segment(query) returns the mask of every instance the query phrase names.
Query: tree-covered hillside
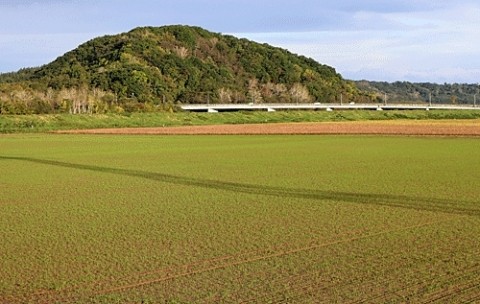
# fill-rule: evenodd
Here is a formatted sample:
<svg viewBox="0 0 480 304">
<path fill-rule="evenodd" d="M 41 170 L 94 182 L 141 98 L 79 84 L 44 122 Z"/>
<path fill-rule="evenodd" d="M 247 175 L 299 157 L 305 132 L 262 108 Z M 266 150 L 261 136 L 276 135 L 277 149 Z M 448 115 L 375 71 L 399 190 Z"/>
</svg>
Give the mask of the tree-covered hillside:
<svg viewBox="0 0 480 304">
<path fill-rule="evenodd" d="M 220 103 L 261 102 L 272 103 L 295 102 L 330 102 L 338 100 L 340 93 L 345 100 L 371 100 L 372 96 L 361 93 L 352 82 L 346 81 L 332 68 L 305 57 L 292 54 L 287 50 L 234 37 L 210 32 L 199 27 L 179 26 L 137 28 L 127 33 L 94 39 L 69 52 L 47 65 L 37 68 L 24 69 L 16 73 L 0 75 L 0 113 L 93 112 L 149 110 L 168 107 L 177 103 Z"/>
<path fill-rule="evenodd" d="M 431 99 L 432 104 L 473 104 L 476 100 L 480 101 L 480 88 L 478 84 L 446 84 L 399 82 L 390 83 L 384 82 L 362 81 L 357 81 L 356 84 L 359 89 L 367 91 L 376 96 L 378 101 L 383 100 L 385 92 L 387 95 L 387 100 L 391 102 L 396 102 L 403 103 L 413 102 L 428 103 Z"/>
</svg>

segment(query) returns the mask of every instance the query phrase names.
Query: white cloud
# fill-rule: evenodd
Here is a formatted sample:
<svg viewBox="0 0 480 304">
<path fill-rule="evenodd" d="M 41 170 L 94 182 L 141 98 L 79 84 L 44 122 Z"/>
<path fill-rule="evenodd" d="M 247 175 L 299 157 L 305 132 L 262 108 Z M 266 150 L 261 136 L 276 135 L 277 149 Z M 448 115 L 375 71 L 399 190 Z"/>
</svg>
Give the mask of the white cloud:
<svg viewBox="0 0 480 304">
<path fill-rule="evenodd" d="M 301 0 L 293 2 L 288 0 L 265 1 L 251 0 L 140 0 L 136 1 L 120 0 L 80 0 L 12 1 L 0 0 L 0 71 L 7 71 L 29 65 L 43 64 L 84 42 L 97 36 L 125 31 L 137 26 L 150 25 L 182 24 L 197 25 L 213 31 L 228 33 L 286 48 L 295 53 L 302 54 L 334 67 L 346 77 L 355 79 L 444 81 L 453 82 L 461 81 L 478 82 L 480 65 L 480 4 L 473 0 L 448 1 L 444 0 L 361 0 L 324 1 L 310 0 Z"/>
<path fill-rule="evenodd" d="M 333 66 L 347 78 L 395 81 L 400 80 L 443 82 L 478 82 L 480 78 L 479 70 L 480 66 L 480 30 L 480 4 L 457 3 L 446 8 L 444 3 L 433 6 L 419 0 L 417 4 L 423 8 L 417 11 L 386 9 L 356 11 L 350 15 L 350 24 L 334 31 L 329 30 L 298 33 L 287 32 L 274 34 L 266 33 L 241 34 L 244 36 L 289 49 L 296 53 L 304 54 L 326 64 Z M 372 5 L 377 1 L 367 1 Z M 433 9 L 426 10 L 427 6 Z"/>
</svg>

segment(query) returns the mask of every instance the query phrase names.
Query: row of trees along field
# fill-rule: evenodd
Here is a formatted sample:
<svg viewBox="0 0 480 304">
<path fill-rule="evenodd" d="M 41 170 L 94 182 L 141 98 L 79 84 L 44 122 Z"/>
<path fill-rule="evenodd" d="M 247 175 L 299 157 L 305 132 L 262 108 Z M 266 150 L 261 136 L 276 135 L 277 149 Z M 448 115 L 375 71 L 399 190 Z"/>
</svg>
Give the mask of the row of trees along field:
<svg viewBox="0 0 480 304">
<path fill-rule="evenodd" d="M 375 94 L 358 90 L 354 83 L 343 79 L 333 68 L 319 63 L 309 58 L 293 54 L 286 50 L 230 36 L 210 32 L 198 27 L 179 26 L 137 28 L 127 33 L 93 39 L 42 67 L 25 69 L 18 72 L 0 75 L 0 113 L 10 113 L 14 114 L 67 112 L 76 113 L 99 113 L 108 112 L 172 110 L 178 103 L 274 103 L 331 102 L 338 101 L 341 95 L 344 101 L 368 102 L 375 101 Z"/>
<path fill-rule="evenodd" d="M 389 101 L 402 103 L 415 102 L 427 103 L 431 100 L 433 104 L 473 104 L 477 98 L 480 102 L 480 88 L 478 84 L 461 84 L 457 83 L 451 84 L 446 83 L 444 84 L 426 83 L 396 82 L 391 83 L 385 82 L 377 82 L 365 81 L 357 81 L 356 84 L 359 89 L 371 92 L 376 94 L 378 101 L 382 99 L 384 94 L 387 94 Z"/>
</svg>

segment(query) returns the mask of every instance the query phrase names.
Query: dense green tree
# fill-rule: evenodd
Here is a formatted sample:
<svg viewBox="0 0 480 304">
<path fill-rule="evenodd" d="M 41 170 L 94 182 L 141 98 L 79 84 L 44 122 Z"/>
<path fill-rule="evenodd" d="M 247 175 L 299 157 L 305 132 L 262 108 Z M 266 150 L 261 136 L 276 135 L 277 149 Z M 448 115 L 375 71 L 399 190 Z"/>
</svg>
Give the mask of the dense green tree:
<svg viewBox="0 0 480 304">
<path fill-rule="evenodd" d="M 0 75 L 0 86 L 16 83 L 23 90 L 32 91 L 36 105 L 32 111 L 38 112 L 76 110 L 100 111 L 113 110 L 150 110 L 162 107 L 162 103 L 180 102 L 185 103 L 206 102 L 249 102 L 253 98 L 257 102 L 291 102 L 295 99 L 322 102 L 332 101 L 342 92 L 348 91 L 350 98 L 354 99 L 362 96 L 353 84 L 346 82 L 333 68 L 318 63 L 312 59 L 295 55 L 284 49 L 207 31 L 201 28 L 178 25 L 174 26 L 137 28 L 127 33 L 93 39 L 42 67 L 22 70 L 18 72 Z M 57 92 L 76 91 L 75 98 L 65 96 L 56 107 L 49 101 L 45 102 L 40 92 L 45 92 L 50 88 Z M 7 96 L 2 98 L 3 113 L 7 111 L 6 105 L 21 101 Z M 109 98 L 95 97 L 94 90 L 105 92 Z M 29 105 L 24 102 L 22 106 L 18 105 L 18 112 L 25 112 Z M 71 102 L 72 106 L 64 106 L 67 101 Z"/>
</svg>

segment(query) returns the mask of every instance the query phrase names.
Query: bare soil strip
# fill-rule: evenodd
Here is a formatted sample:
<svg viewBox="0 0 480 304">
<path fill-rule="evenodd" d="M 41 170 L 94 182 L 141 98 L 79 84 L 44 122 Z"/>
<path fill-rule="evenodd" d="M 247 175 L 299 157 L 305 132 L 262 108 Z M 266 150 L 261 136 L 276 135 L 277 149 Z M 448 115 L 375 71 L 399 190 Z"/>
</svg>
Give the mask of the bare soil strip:
<svg viewBox="0 0 480 304">
<path fill-rule="evenodd" d="M 392 121 L 365 121 L 343 122 L 299 123 L 244 124 L 234 125 L 217 125 L 195 126 L 167 127 L 94 129 L 82 130 L 57 131 L 56 133 L 65 134 L 109 134 L 154 135 L 264 135 L 317 134 L 342 134 L 387 135 L 440 136 L 480 136 L 480 120 L 457 120 L 423 121 L 394 120 Z"/>
</svg>

